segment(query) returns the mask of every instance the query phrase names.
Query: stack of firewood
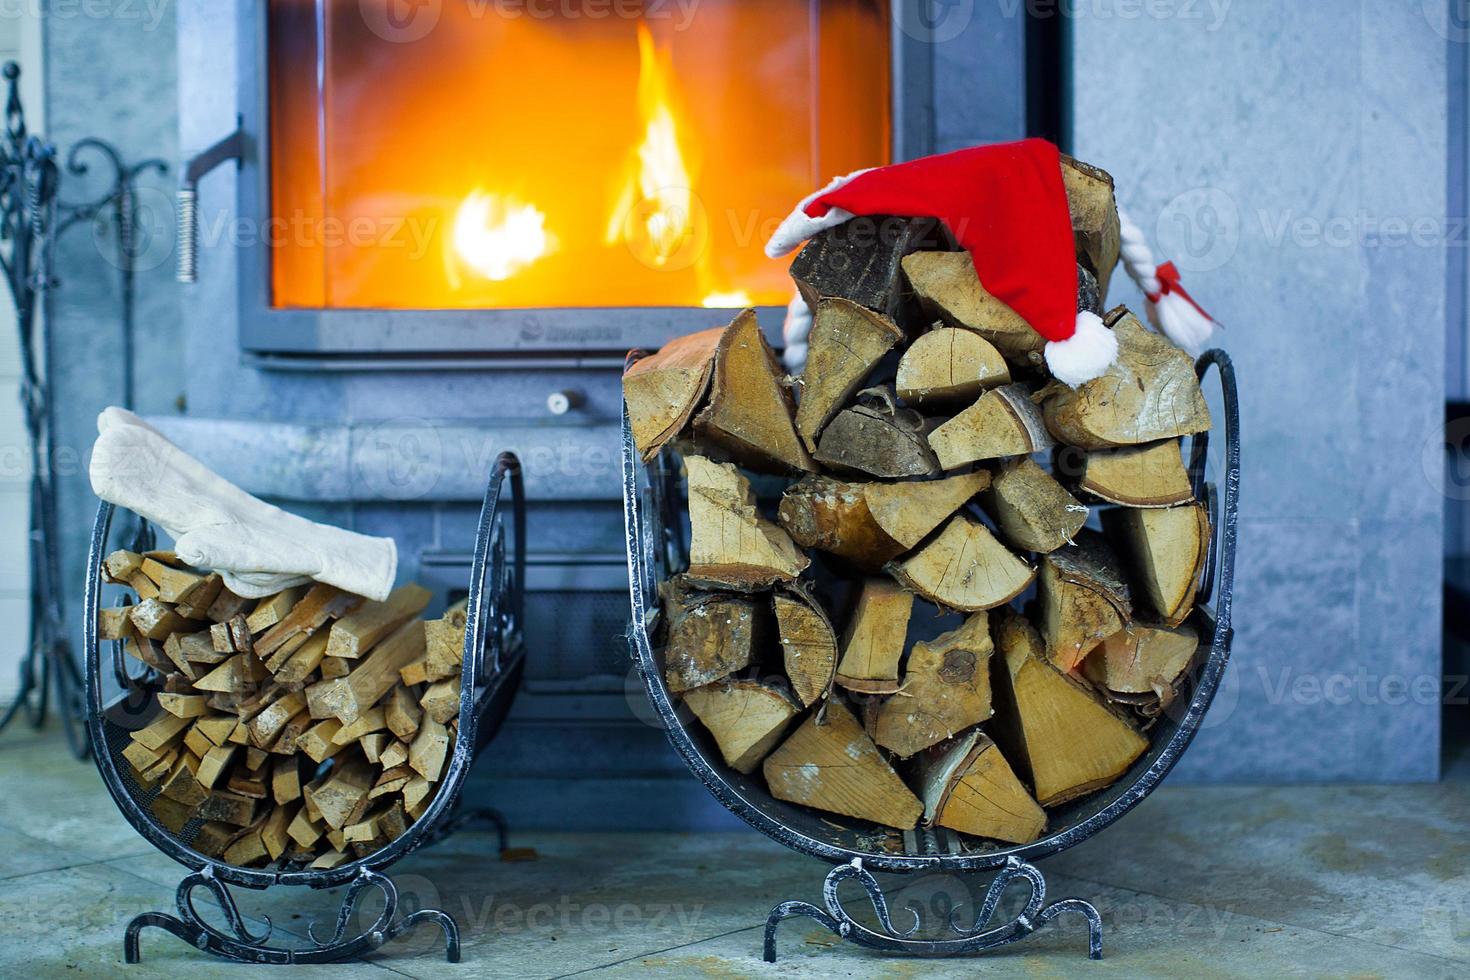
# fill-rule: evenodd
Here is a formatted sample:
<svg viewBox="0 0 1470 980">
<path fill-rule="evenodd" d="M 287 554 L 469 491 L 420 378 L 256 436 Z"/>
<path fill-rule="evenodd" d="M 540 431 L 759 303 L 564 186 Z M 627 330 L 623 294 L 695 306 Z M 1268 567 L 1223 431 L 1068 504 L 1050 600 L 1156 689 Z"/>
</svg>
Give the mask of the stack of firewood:
<svg viewBox="0 0 1470 980">
<path fill-rule="evenodd" d="M 241 599 L 217 575 L 187 568 L 170 552 L 117 552 L 104 559 L 104 577 L 137 593 L 137 604 L 102 609 L 98 633 L 161 675 L 157 718 L 134 732 L 123 754 L 140 786 L 159 790 L 148 805 L 161 824 L 179 835 L 198 820 L 193 848 L 237 866 L 257 866 L 277 861 L 326 869 L 371 853 L 401 835 L 426 810 L 444 776 L 457 733 L 465 617 L 462 604 L 434 622 L 421 619 L 431 594 L 415 584 L 405 585 L 378 603 L 324 584 L 296 587 L 259 600 Z"/>
<path fill-rule="evenodd" d="M 635 441 L 646 461 L 667 446 L 680 452 L 687 477 L 692 538 L 689 569 L 662 584 L 661 638 L 666 682 L 707 730 L 727 763 L 785 801 L 898 829 L 935 825 L 989 840 L 1024 843 L 1045 833 L 1048 809 L 1108 787 L 1147 750 L 1149 725 L 1173 695 L 1200 645 L 1189 621 L 1211 534 L 1205 507 L 1193 499 L 1181 439 L 1211 426 L 1191 358 L 1121 307 L 1103 317 L 1119 342 L 1120 358 L 1105 375 L 1073 390 L 1048 377 L 1039 334 L 981 286 L 971 261 L 934 221 L 896 217 L 853 220 L 810 239 L 790 270 L 815 316 L 804 373 L 785 378 L 751 311 L 724 327 L 681 338 L 629 368 L 623 386 Z M 1119 223 L 1109 175 L 1070 159 L 1063 162 L 1077 245 L 1079 308 L 1100 313 L 1119 250 Z M 758 481 L 767 499 L 758 499 L 745 471 L 782 477 Z"/>
</svg>

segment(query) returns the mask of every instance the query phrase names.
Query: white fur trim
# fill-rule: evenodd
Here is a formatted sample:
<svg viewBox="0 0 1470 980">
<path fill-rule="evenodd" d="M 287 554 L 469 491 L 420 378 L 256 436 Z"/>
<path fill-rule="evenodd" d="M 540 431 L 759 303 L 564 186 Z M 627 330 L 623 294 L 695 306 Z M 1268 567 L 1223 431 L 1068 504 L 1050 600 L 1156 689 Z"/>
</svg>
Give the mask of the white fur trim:
<svg viewBox="0 0 1470 980">
<path fill-rule="evenodd" d="M 826 186 L 802 199 L 797 206 L 782 222 L 765 246 L 766 256 L 775 259 L 790 253 L 804 241 L 821 231 L 844 223 L 854 217 L 852 213 L 840 208 L 832 208 L 820 218 L 812 218 L 805 213 L 805 209 L 817 198 L 844 185 L 872 168 L 866 168 L 835 178 Z"/>
<path fill-rule="evenodd" d="M 1203 351 L 1214 331 L 1215 323 L 1182 297 L 1170 294 L 1161 297 L 1159 303 L 1146 302 L 1146 312 L 1151 323 L 1177 346 L 1196 357 Z M 1144 232 L 1119 208 L 1121 255 L 1126 272 L 1146 296 L 1157 295 L 1162 287 L 1157 277 L 1157 264 Z"/>
<path fill-rule="evenodd" d="M 790 374 L 800 374 L 804 368 L 808 350 L 808 342 L 813 320 L 812 311 L 798 291 L 788 305 L 786 317 L 783 326 L 783 337 L 785 349 L 782 362 Z"/>
<path fill-rule="evenodd" d="M 1077 315 L 1075 332 L 1072 337 L 1064 341 L 1046 343 L 1045 358 L 1053 377 L 1071 387 L 1077 387 L 1102 375 L 1118 357 L 1118 343 L 1116 337 L 1097 315 L 1089 311 L 1083 311 Z"/>
</svg>

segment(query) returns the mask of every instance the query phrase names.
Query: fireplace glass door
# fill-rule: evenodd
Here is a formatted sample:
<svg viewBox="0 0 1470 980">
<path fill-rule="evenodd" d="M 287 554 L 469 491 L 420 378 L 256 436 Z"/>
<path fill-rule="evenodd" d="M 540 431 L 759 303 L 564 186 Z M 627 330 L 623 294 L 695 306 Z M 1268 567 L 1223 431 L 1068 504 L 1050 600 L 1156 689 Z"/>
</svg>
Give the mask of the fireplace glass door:
<svg viewBox="0 0 1470 980">
<path fill-rule="evenodd" d="M 889 11 L 885 0 L 270 0 L 268 9 L 271 306 L 280 309 L 457 309 L 746 306 L 784 304 L 791 294 L 785 264 L 764 257 L 763 241 L 798 199 L 837 174 L 888 162 L 891 153 Z"/>
</svg>

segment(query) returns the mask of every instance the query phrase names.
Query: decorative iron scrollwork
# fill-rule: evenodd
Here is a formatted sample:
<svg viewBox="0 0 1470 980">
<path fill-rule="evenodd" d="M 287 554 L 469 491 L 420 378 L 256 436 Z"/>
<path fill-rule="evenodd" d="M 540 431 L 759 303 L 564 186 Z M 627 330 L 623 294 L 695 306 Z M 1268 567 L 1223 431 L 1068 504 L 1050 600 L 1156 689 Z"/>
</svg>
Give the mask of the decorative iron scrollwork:
<svg viewBox="0 0 1470 980">
<path fill-rule="evenodd" d="M 941 956 L 978 952 L 1004 946 L 1026 937 L 1060 915 L 1070 912 L 1083 916 L 1089 927 L 1089 959 L 1102 959 L 1102 921 L 1096 908 L 1082 899 L 1070 898 L 1046 905 L 1044 878 L 1038 869 L 1012 856 L 990 885 L 973 924 L 966 926 L 958 920 L 958 909 L 952 910 L 948 924 L 956 939 L 914 939 L 922 923 L 920 908 L 912 904 L 905 907 L 915 918 L 909 929 L 899 929 L 893 923 L 887 898 L 875 877 L 862 866 L 861 858 L 833 868 L 824 881 L 823 894 L 824 909 L 803 901 L 782 902 L 769 913 L 765 929 L 764 960 L 773 964 L 776 960 L 776 932 L 782 920 L 804 916 L 815 920 L 843 940 L 869 948 L 914 955 Z M 864 887 L 882 931 L 876 931 L 856 921 L 845 909 L 837 891 L 841 883 L 852 878 Z M 1007 924 L 989 928 L 1005 889 L 1016 879 L 1025 879 L 1032 888 L 1025 907 Z"/>
</svg>

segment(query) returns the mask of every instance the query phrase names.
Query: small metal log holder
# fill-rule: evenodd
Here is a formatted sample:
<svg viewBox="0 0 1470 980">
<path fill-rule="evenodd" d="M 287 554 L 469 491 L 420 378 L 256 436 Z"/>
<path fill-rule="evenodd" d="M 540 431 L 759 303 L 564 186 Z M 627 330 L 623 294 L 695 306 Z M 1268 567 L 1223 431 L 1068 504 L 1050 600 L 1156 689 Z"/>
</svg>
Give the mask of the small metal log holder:
<svg viewBox="0 0 1470 980">
<path fill-rule="evenodd" d="M 401 836 L 369 855 L 328 870 L 289 865 L 272 869 L 242 869 L 196 851 L 190 846 L 200 821 L 192 821 L 177 835 L 156 821 L 148 805 L 158 790 L 139 787 L 121 753 L 133 731 L 156 715 L 161 680 L 154 671 L 131 675 L 118 643 L 112 645 L 110 671 L 124 693 L 104 705 L 102 660 L 98 634 L 98 616 L 102 601 L 101 563 L 109 548 L 115 507 L 101 503 L 93 529 L 86 587 L 84 629 L 87 725 L 96 764 L 121 813 L 151 844 L 189 870 L 177 888 L 177 914 L 147 912 L 130 921 L 123 945 L 127 962 L 138 963 L 140 932 L 154 926 L 223 959 L 262 964 L 306 964 L 331 962 L 362 956 L 423 922 L 443 929 L 447 960 L 460 961 L 459 925 L 447 911 L 425 908 L 400 917 L 398 891 L 385 869 L 420 847 L 438 841 L 471 820 L 487 819 L 497 827 L 501 848 L 505 846 L 504 823 L 497 812 L 484 810 L 454 812 L 469 768 L 503 723 L 522 678 L 526 656 L 524 642 L 525 498 L 520 465 L 514 454 L 502 453 L 491 470 L 479 520 L 469 587 L 457 739 L 443 781 L 424 814 Z M 312 926 L 306 943 L 273 944 L 269 918 L 260 934 L 250 930 L 228 886 L 260 890 L 282 885 L 319 889 L 347 886 L 335 921 L 323 936 Z M 384 907 L 369 925 L 349 935 L 349 925 L 363 897 L 376 889 Z M 201 888 L 213 895 L 226 926 L 222 929 L 199 913 L 194 893 Z M 137 516 L 126 545 L 133 550 L 152 547 L 151 528 Z M 509 533 L 501 507 L 509 489 Z"/>
<path fill-rule="evenodd" d="M 673 745 L 693 772 L 726 808 L 777 842 L 835 865 L 824 881 L 823 907 L 800 901 L 781 902 L 767 916 L 763 954 L 766 962 L 775 962 L 779 923 L 794 917 L 810 917 L 846 941 L 883 952 L 922 956 L 943 956 L 984 952 L 1019 941 L 1065 913 L 1080 915 L 1088 924 L 1090 958 L 1102 957 L 1102 919 L 1092 904 L 1072 897 L 1047 904 L 1044 877 L 1032 862 L 1080 844 L 1119 819 L 1153 791 L 1187 750 L 1217 690 L 1230 655 L 1233 634 L 1231 619 L 1240 472 L 1239 414 L 1233 365 L 1224 351 L 1209 350 L 1196 363 L 1201 380 L 1215 367 L 1222 395 L 1224 458 L 1212 464 L 1209 454 L 1210 432 L 1189 440 L 1189 474 L 1196 498 L 1208 507 L 1214 531 L 1192 623 L 1203 640 L 1174 700 L 1153 725 L 1150 749 L 1112 787 L 1049 811 L 1048 833 L 1030 844 L 1012 846 L 966 837 L 941 828 L 905 832 L 899 849 L 876 846 L 892 835 L 870 825 L 843 827 L 808 810 L 773 798 L 758 777 L 744 776 L 725 765 L 716 746 L 672 696 L 664 680 L 663 651 L 651 642 L 660 617 L 657 583 L 688 566 L 687 504 L 667 451 L 646 467 L 640 463 L 625 409 L 623 423 L 623 487 L 632 612 L 630 636 L 633 657 L 650 698 Z M 913 924 L 897 926 L 876 873 L 994 874 L 973 918 L 963 919 L 958 908 L 950 908 L 942 938 L 921 938 L 921 908 L 908 904 Z M 856 920 L 844 907 L 837 888 L 850 878 L 862 885 L 878 928 Z M 1005 890 L 1019 878 L 1031 886 L 1024 908 L 1004 924 L 993 924 Z"/>
</svg>

